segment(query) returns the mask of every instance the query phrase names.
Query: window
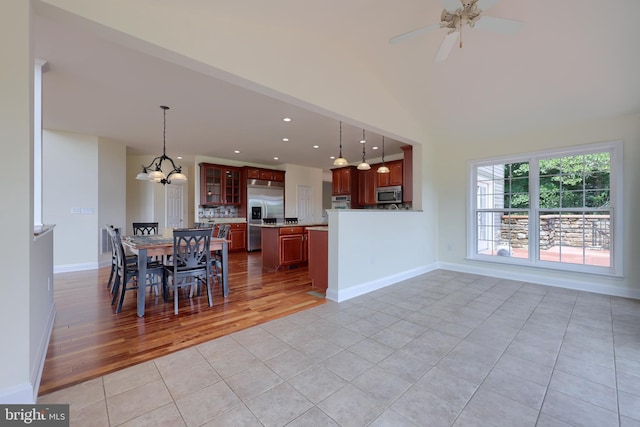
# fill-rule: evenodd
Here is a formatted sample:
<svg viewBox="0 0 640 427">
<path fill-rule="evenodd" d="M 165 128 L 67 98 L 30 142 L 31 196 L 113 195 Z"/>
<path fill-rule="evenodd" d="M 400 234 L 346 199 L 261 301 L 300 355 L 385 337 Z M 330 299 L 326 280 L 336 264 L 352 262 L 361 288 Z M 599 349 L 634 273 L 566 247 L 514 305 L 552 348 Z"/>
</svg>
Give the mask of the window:
<svg viewBox="0 0 640 427">
<path fill-rule="evenodd" d="M 618 228 L 622 221 L 617 217 L 621 212 L 622 142 L 611 142 L 566 149 L 470 163 L 471 198 L 470 203 L 468 257 L 473 259 L 576 271 L 621 275 L 621 261 L 622 236 Z"/>
</svg>

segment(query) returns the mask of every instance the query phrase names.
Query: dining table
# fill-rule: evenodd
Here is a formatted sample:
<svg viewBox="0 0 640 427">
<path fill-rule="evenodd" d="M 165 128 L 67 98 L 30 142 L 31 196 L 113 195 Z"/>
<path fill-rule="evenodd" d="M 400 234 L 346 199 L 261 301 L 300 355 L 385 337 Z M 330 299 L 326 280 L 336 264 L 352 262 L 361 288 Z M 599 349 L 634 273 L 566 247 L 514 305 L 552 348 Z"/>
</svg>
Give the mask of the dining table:
<svg viewBox="0 0 640 427">
<path fill-rule="evenodd" d="M 138 235 L 122 236 L 122 245 L 138 256 L 138 277 L 142 278 L 146 277 L 146 273 L 148 257 L 167 256 L 173 254 L 173 236 L 158 235 Z M 211 237 L 210 246 L 211 251 L 221 250 L 222 273 L 221 277 L 223 292 L 223 296 L 227 297 L 229 292 L 228 285 L 228 240 L 221 238 L 215 238 Z M 137 294 L 137 315 L 140 317 L 144 316 L 145 310 L 146 286 L 146 280 L 139 280 L 138 283 L 139 288 Z"/>
</svg>

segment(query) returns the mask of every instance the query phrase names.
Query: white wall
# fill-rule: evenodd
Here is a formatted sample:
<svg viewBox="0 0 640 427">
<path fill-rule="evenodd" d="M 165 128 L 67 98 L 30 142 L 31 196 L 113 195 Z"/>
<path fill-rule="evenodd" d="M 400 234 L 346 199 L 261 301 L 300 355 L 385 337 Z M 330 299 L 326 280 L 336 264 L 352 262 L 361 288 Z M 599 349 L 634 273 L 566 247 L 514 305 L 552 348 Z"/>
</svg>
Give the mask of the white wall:
<svg viewBox="0 0 640 427">
<path fill-rule="evenodd" d="M 3 151 L 3 172 L 12 179 L 0 180 L 0 188 L 4 198 L 0 212 L 0 220 L 3 225 L 3 245 L 0 245 L 0 300 L 4 303 L 0 315 L 0 332 L 3 342 L 0 352 L 0 403 L 26 403 L 32 401 L 33 386 L 30 376 L 32 359 L 31 354 L 31 325 L 30 306 L 31 294 L 38 291 L 38 284 L 33 281 L 31 269 L 34 263 L 32 259 L 33 225 L 33 79 L 34 67 L 32 45 L 30 40 L 31 22 L 31 3 L 23 0 L 3 0 L 0 16 L 0 51 L 2 55 L 2 66 L 0 70 L 0 91 L 3 101 L 0 105 L 0 139 Z"/>
<path fill-rule="evenodd" d="M 98 138 L 94 136 L 43 130 L 43 219 L 46 224 L 56 224 L 54 243 L 54 263 L 57 271 L 94 268 L 98 267 L 98 214 L 99 210 L 98 149 Z M 72 213 L 73 208 L 81 211 L 78 213 Z"/>
<path fill-rule="evenodd" d="M 54 243 L 54 263 L 56 272 L 90 269 L 109 264 L 111 257 L 110 252 L 101 253 L 101 232 L 104 225 L 109 224 L 121 227 L 125 225 L 125 191 L 126 147 L 120 143 L 90 135 L 44 130 L 43 135 L 43 218 L 46 224 L 56 224 Z M 72 213 L 73 208 L 80 208 L 80 213 Z"/>
<path fill-rule="evenodd" d="M 126 202 L 126 170 L 126 147 L 123 145 L 114 141 L 103 138 L 98 138 L 98 205 L 97 226 L 99 230 L 99 236 L 102 236 L 102 227 L 106 224 L 122 227 L 124 226 L 126 218 L 125 206 Z M 99 265 L 109 265 L 111 261 L 111 251 L 101 252 L 102 243 L 99 237 L 98 259 Z"/>
<path fill-rule="evenodd" d="M 640 194 L 637 189 L 640 182 L 640 132 L 640 114 L 574 124 L 560 128 L 543 130 L 486 141 L 478 141 L 473 145 L 467 145 L 461 151 L 455 141 L 443 141 L 438 152 L 438 195 L 440 215 L 438 256 L 443 267 L 514 278 L 553 285 L 559 285 L 640 298 L 640 252 L 636 237 L 640 235 L 640 224 L 637 220 L 637 214 L 640 210 Z M 507 155 L 613 140 L 624 140 L 624 236 L 617 236 L 624 239 L 624 279 L 605 276 L 576 274 L 550 270 L 498 265 L 466 260 L 466 239 L 467 161 L 497 156 Z"/>
</svg>

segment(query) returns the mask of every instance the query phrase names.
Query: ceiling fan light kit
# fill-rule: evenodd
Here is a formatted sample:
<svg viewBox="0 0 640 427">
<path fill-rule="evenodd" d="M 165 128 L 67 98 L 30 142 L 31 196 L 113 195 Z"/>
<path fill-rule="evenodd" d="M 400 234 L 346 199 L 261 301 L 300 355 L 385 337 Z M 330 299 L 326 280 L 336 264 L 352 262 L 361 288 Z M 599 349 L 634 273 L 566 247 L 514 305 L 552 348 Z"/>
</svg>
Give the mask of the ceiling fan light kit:
<svg viewBox="0 0 640 427">
<path fill-rule="evenodd" d="M 445 7 L 441 14 L 439 24 L 432 24 L 392 37 L 389 41 L 392 45 L 436 30 L 442 28 L 448 28 L 449 30 L 442 43 L 435 57 L 434 62 L 440 62 L 445 60 L 449 55 L 456 41 L 460 38 L 459 46 L 462 48 L 462 44 L 461 33 L 464 26 L 471 28 L 477 28 L 501 34 L 512 34 L 519 30 L 522 25 L 521 22 L 503 18 L 499 18 L 483 15 L 482 12 L 493 6 L 498 0 L 460 0 L 461 6 L 453 10 L 446 9 L 448 5 L 452 5 L 452 0 L 440 0 Z"/>
</svg>

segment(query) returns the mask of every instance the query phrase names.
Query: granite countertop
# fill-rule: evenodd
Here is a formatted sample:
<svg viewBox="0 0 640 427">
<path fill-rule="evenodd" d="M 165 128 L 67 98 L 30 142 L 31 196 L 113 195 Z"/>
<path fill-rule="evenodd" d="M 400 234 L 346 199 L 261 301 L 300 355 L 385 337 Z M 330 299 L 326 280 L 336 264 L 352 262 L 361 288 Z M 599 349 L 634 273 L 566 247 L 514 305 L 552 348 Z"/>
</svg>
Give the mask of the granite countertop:
<svg viewBox="0 0 640 427">
<path fill-rule="evenodd" d="M 265 228 L 272 228 L 293 227 L 300 226 L 309 228 L 310 227 L 319 226 L 323 226 L 327 227 L 327 223 L 319 223 L 315 222 L 311 223 L 304 223 L 300 222 L 296 224 L 290 224 L 282 222 L 278 222 L 280 223 L 272 224 L 251 224 L 249 225 Z"/>
<path fill-rule="evenodd" d="M 307 227 L 307 230 L 316 231 L 328 231 L 329 229 L 329 227 L 327 226 L 310 226 L 312 227 Z"/>
<path fill-rule="evenodd" d="M 200 222 L 206 222 L 214 224 L 238 223 L 245 223 L 247 222 L 246 218 L 242 217 L 214 217 L 212 218 L 202 218 L 201 217 Z"/>
</svg>

